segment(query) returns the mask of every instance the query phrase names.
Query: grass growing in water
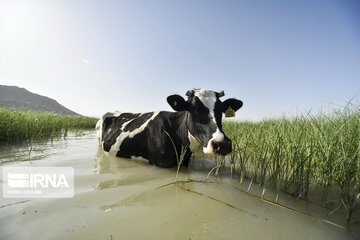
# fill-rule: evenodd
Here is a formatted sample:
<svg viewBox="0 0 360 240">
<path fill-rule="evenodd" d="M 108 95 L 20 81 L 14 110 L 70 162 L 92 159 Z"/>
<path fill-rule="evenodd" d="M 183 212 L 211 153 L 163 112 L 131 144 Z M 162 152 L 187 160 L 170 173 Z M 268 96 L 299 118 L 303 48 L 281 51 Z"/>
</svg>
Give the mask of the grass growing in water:
<svg viewBox="0 0 360 240">
<path fill-rule="evenodd" d="M 33 112 L 0 108 L 0 144 L 17 142 L 22 141 L 27 141 L 32 142 L 40 138 L 53 138 L 58 137 L 63 134 L 66 135 L 68 131 L 83 129 L 94 129 L 97 119 L 88 117 L 63 115 L 46 112 Z"/>
<path fill-rule="evenodd" d="M 181 147 L 180 157 L 176 148 L 176 146 L 172 138 L 168 132 L 164 130 L 165 134 L 168 136 L 171 141 L 176 157 L 177 163 L 177 170 L 175 180 L 176 183 L 178 181 L 178 177 L 179 171 L 184 159 L 186 150 L 185 152 L 186 147 L 182 146 Z"/>
<path fill-rule="evenodd" d="M 284 118 L 265 120 L 257 123 L 226 121 L 223 124 L 224 133 L 233 140 L 233 152 L 228 158 L 228 167 L 240 175 L 240 183 L 244 177 L 260 184 L 265 190 L 267 186 L 274 188 L 279 192 L 284 191 L 299 197 L 305 197 L 315 187 L 321 187 L 326 196 L 324 200 L 326 204 L 331 202 L 336 205 L 337 209 L 345 209 L 347 220 L 350 220 L 354 209 L 359 202 L 360 182 L 360 108 L 349 105 L 343 109 L 329 114 L 320 113 L 315 115 L 310 113 L 292 118 Z"/>
</svg>

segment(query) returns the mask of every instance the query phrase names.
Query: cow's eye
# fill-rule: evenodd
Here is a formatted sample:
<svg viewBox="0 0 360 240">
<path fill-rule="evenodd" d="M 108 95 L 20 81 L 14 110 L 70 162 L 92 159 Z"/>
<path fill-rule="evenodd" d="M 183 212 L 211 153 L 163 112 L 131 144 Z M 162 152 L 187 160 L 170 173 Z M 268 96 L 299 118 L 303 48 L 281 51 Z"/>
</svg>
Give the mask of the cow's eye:
<svg viewBox="0 0 360 240">
<path fill-rule="evenodd" d="M 195 107 L 196 112 L 200 115 L 207 115 L 209 113 L 208 109 L 202 106 L 199 106 Z"/>
<path fill-rule="evenodd" d="M 196 98 L 194 103 L 194 107 L 195 111 L 201 114 L 206 114 L 208 111 L 208 109 L 204 106 L 200 100 Z"/>
</svg>

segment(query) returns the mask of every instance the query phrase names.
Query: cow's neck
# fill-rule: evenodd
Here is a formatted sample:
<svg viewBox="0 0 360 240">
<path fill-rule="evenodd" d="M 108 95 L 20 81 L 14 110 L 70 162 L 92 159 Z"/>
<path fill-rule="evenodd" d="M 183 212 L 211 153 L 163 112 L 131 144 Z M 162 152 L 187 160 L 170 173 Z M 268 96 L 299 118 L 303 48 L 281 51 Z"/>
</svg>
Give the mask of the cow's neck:
<svg viewBox="0 0 360 240">
<path fill-rule="evenodd" d="M 180 112 L 174 112 L 171 118 L 170 125 L 171 129 L 177 129 L 174 131 L 175 137 L 179 140 L 180 140 L 182 145 L 185 146 L 189 145 L 188 135 L 190 118 L 190 113 L 186 111 L 182 111 Z"/>
</svg>

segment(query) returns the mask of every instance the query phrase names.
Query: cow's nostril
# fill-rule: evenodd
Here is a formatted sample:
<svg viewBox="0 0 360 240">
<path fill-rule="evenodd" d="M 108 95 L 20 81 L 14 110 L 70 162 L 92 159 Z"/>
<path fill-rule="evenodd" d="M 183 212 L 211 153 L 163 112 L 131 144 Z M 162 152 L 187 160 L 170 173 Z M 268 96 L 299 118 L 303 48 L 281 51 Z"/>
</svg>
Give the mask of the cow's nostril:
<svg viewBox="0 0 360 240">
<path fill-rule="evenodd" d="M 231 144 L 232 146 L 231 141 L 217 142 L 213 141 L 215 142 L 212 142 L 213 150 L 213 152 L 217 154 L 226 155 L 231 152 L 231 147 L 232 149 Z"/>
<path fill-rule="evenodd" d="M 216 142 L 213 142 L 213 146 L 214 152 L 218 152 L 220 149 L 220 144 Z"/>
</svg>

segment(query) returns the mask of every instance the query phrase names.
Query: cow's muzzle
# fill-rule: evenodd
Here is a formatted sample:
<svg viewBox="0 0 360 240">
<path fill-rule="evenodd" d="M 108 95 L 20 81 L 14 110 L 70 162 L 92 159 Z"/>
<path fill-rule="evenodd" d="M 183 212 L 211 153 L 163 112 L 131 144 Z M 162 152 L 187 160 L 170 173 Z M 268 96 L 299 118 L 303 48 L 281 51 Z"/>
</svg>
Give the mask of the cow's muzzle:
<svg viewBox="0 0 360 240">
<path fill-rule="evenodd" d="M 226 138 L 225 140 L 220 142 L 212 141 L 213 149 L 213 150 L 215 154 L 226 155 L 232 152 L 232 143 L 230 139 Z"/>
</svg>

